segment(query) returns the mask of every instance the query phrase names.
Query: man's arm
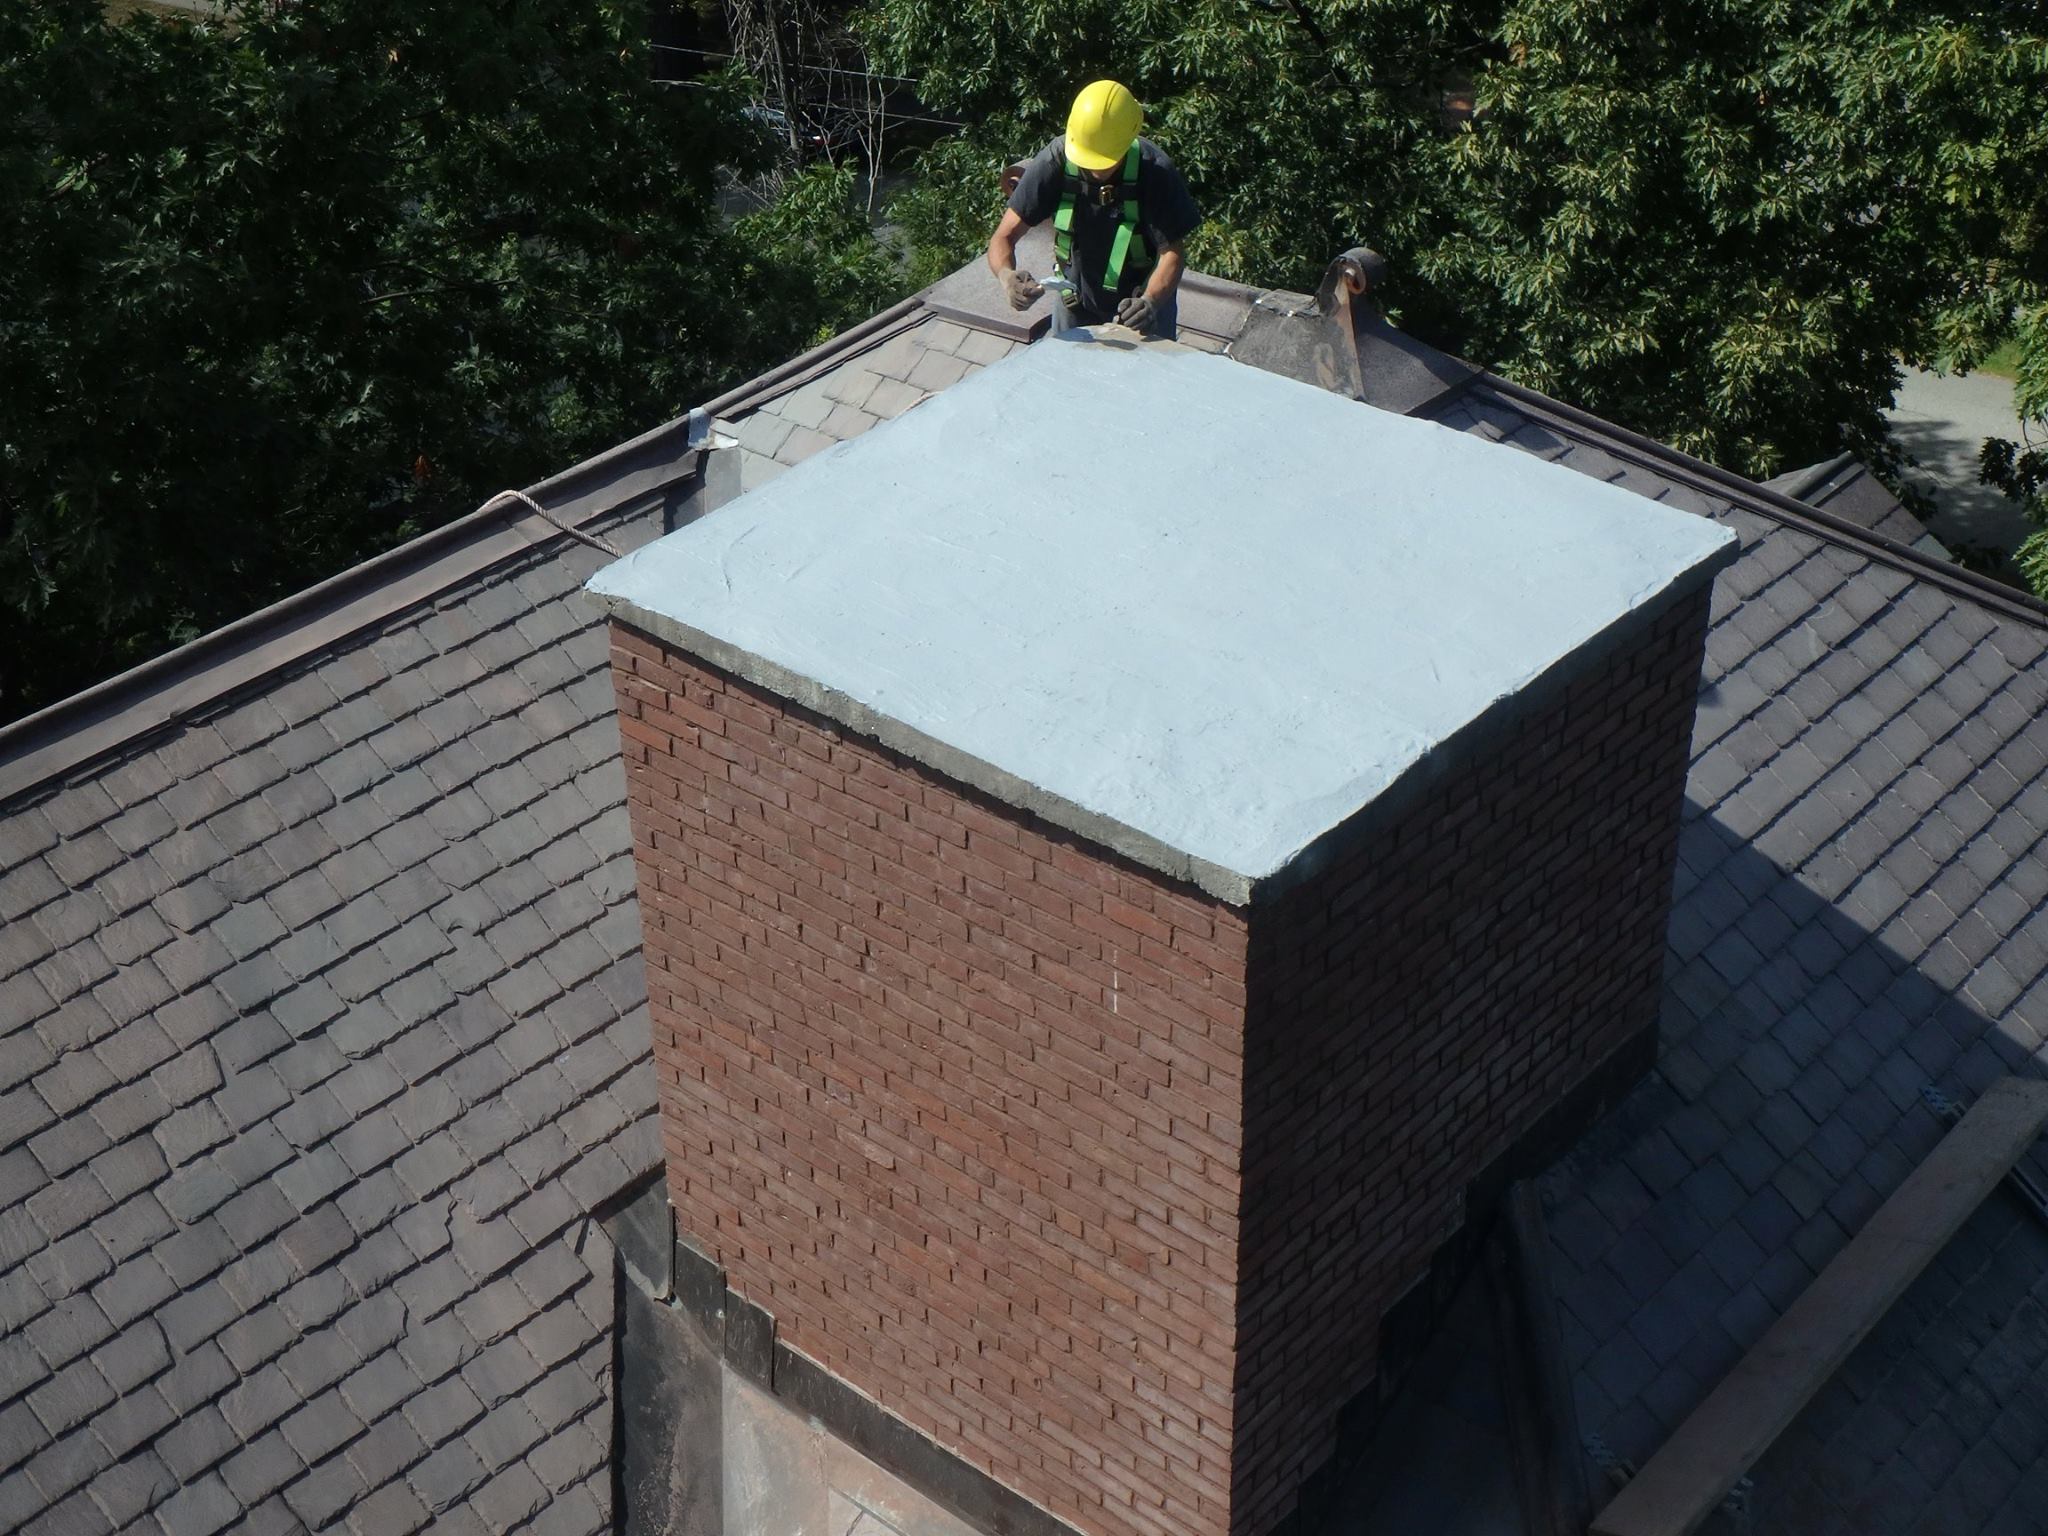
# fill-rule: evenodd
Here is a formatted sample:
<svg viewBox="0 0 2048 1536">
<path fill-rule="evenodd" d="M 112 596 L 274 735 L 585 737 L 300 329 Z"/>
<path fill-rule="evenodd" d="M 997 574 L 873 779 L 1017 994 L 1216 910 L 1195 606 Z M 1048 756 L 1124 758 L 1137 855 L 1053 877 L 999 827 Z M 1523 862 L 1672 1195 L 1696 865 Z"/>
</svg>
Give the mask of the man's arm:
<svg viewBox="0 0 2048 1536">
<path fill-rule="evenodd" d="M 1007 208 L 987 245 L 986 258 L 990 268 L 1000 281 L 1005 272 L 1014 269 L 1016 244 L 1029 225 L 1014 208 Z"/>
<path fill-rule="evenodd" d="M 1020 310 L 1026 308 L 1042 294 L 1043 288 L 1031 274 L 1018 271 L 1015 266 L 1015 247 L 1023 232 L 1031 226 L 1013 207 L 1005 210 L 997 228 L 990 238 L 986 252 L 987 264 L 1003 289 L 1012 307 Z"/>
<path fill-rule="evenodd" d="M 1146 284 L 1145 296 L 1160 306 L 1176 292 L 1185 268 L 1182 246 L 1177 242 L 1160 247 L 1154 269 Z"/>
</svg>

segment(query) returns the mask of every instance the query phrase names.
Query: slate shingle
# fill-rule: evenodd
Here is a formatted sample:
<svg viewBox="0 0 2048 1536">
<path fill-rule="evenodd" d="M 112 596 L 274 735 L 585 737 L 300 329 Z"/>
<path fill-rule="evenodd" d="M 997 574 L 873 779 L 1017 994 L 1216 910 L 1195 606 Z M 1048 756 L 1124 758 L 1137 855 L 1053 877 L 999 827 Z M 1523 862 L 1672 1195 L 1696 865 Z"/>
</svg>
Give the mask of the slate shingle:
<svg viewBox="0 0 2048 1536">
<path fill-rule="evenodd" d="M 377 1490 L 352 1508 L 348 1516 L 348 1527 L 362 1536 L 407 1536 L 427 1525 L 431 1517 L 427 1508 L 404 1482 L 394 1481 Z"/>
<path fill-rule="evenodd" d="M 406 1480 L 430 1510 L 436 1512 L 447 1510 L 481 1484 L 488 1471 L 465 1441 L 456 1438 L 442 1446 L 408 1471 Z"/>
<path fill-rule="evenodd" d="M 421 1389 L 421 1380 L 394 1347 L 378 1353 L 341 1381 L 339 1389 L 352 1410 L 366 1423 L 378 1422 Z"/>
<path fill-rule="evenodd" d="M 281 1496 L 293 1513 L 309 1527 L 319 1528 L 332 1522 L 359 1500 L 366 1491 L 360 1476 L 343 1456 L 331 1458 L 285 1488 Z"/>
<path fill-rule="evenodd" d="M 348 1446 L 345 1455 L 367 1485 L 374 1488 L 400 1478 L 404 1470 L 424 1457 L 429 1448 L 403 1417 L 390 1415 Z"/>
<path fill-rule="evenodd" d="M 509 1530 L 528 1520 L 549 1502 L 548 1490 L 523 1462 L 517 1462 L 497 1473 L 472 1495 L 473 1506 L 491 1528 Z"/>
<path fill-rule="evenodd" d="M 345 1216 L 337 1205 L 329 1203 L 317 1207 L 285 1230 L 279 1238 L 280 1245 L 302 1275 L 312 1275 L 352 1246 L 355 1235 Z"/>
</svg>

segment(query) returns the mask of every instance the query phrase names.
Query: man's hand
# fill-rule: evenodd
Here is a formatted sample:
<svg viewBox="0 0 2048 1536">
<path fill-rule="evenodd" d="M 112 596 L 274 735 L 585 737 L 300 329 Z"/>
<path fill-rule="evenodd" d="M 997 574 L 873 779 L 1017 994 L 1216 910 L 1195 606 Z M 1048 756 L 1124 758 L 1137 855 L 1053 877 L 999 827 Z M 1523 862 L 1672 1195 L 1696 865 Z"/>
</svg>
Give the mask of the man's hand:
<svg viewBox="0 0 2048 1536">
<path fill-rule="evenodd" d="M 1000 279 L 1005 294 L 1013 309 L 1022 310 L 1027 308 L 1043 294 L 1044 289 L 1031 273 L 1012 267 L 1000 272 Z"/>
<path fill-rule="evenodd" d="M 1123 300 L 1116 309 L 1115 318 L 1117 323 L 1141 334 L 1149 333 L 1157 320 L 1157 308 L 1153 300 L 1143 294 L 1137 294 Z"/>
</svg>

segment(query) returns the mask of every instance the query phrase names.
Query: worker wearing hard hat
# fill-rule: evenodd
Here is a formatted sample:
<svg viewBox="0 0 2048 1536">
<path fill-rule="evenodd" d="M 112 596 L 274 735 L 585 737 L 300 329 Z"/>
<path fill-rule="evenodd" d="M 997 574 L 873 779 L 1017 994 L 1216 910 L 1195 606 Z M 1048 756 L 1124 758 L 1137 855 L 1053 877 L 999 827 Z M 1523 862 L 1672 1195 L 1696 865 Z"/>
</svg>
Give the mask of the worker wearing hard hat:
<svg viewBox="0 0 2048 1536">
<path fill-rule="evenodd" d="M 1095 81 L 1080 92 L 1072 106 L 1065 135 L 1050 142 L 1027 164 L 987 249 L 987 259 L 1013 308 L 1026 309 L 1044 290 L 1033 275 L 1015 267 L 1015 244 L 1026 228 L 1054 219 L 1054 255 L 1059 274 L 1074 286 L 1069 303 L 1081 324 L 1115 321 L 1141 332 L 1172 340 L 1176 332 L 1178 286 L 1184 267 L 1181 244 L 1201 218 L 1184 178 L 1156 145 L 1139 135 L 1144 112 L 1129 90 L 1114 81 Z"/>
</svg>

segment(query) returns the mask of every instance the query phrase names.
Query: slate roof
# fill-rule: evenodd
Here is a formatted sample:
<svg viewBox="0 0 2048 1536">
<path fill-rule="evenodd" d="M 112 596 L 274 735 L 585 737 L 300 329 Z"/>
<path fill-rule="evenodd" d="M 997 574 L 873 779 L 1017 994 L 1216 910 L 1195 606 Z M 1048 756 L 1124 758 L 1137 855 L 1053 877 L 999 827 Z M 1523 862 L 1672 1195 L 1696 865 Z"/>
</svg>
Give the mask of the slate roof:
<svg viewBox="0 0 2048 1536">
<path fill-rule="evenodd" d="M 741 463 L 740 490 L 751 490 L 838 441 L 850 440 L 1008 354 L 1023 343 L 936 317 L 926 318 L 839 366 L 830 367 L 786 393 L 749 407 L 726 422 L 739 445 Z"/>
<path fill-rule="evenodd" d="M 167 682 L 155 675 L 105 690 L 88 725 L 62 719 L 0 736 L 0 761 L 47 763 L 89 735 L 93 755 L 0 808 L 0 1530 L 594 1530 L 610 1527 L 611 1258 L 592 1214 L 657 1167 L 636 910 L 603 640 L 572 593 L 605 556 L 556 536 L 428 590 L 394 576 L 374 627 L 314 644 L 303 661 Z M 2041 1072 L 2047 1019 L 2048 635 L 2038 608 L 1883 538 L 1485 378 L 1428 411 L 1735 528 L 1744 555 L 1719 581 L 1683 836 L 1661 1068 L 1546 1181 L 1581 1422 L 1624 1461 L 1647 1453 L 1938 1136 L 1922 1084 L 1966 1098 L 2000 1071 Z M 2043 1504 L 2036 1452 L 2048 1441 L 2048 1235 L 1989 1205 L 1762 1469 L 1756 1486 L 1818 1519 L 1757 1529 L 1854 1529 L 1986 1508 L 1985 1530 Z M 1019 344 L 1015 317 L 975 305 L 972 274 L 717 403 L 743 488 L 907 408 Z M 1257 292 L 1193 275 L 1182 298 L 1183 340 L 1217 350 L 1238 334 Z M 609 536 L 631 542 L 658 530 L 644 496 Z"/>
<path fill-rule="evenodd" d="M 605 557 L 569 543 L 476 582 L 7 809 L 0 880 L 0 1328 L 0 1527 L 72 1532 L 160 1528 L 171 1535 L 343 1525 L 366 1532 L 511 1528 L 581 1533 L 609 1528 L 611 1264 L 589 1212 L 656 1160 L 629 842 L 603 640 L 571 595 Z"/>
<path fill-rule="evenodd" d="M 562 537 L 393 613 L 371 630 L 275 671 L 166 728 L 149 686 L 134 691 L 132 741 L 5 804 L 0 834 L 0 1531 L 203 1533 L 338 1528 L 383 1536 L 419 1529 L 583 1533 L 611 1529 L 612 1256 L 592 1213 L 659 1167 L 633 872 L 604 635 L 578 590 L 607 555 Z M 795 387 L 746 419 L 750 478 L 815 448 L 814 423 L 848 436 L 1010 347 L 935 321 L 909 346 L 880 336 L 859 377 Z M 628 543 L 659 533 L 659 516 L 641 513 L 602 531 Z M 49 749 L 34 733 L 6 743 L 15 759 Z"/>
</svg>

